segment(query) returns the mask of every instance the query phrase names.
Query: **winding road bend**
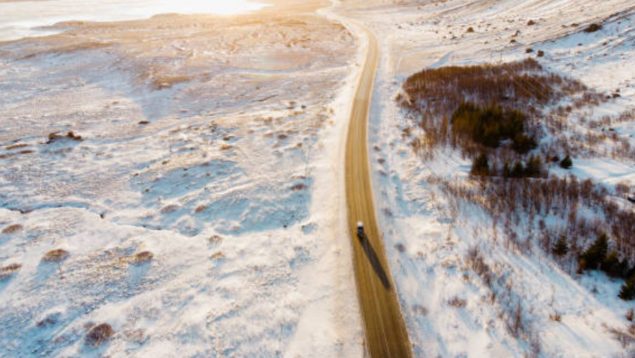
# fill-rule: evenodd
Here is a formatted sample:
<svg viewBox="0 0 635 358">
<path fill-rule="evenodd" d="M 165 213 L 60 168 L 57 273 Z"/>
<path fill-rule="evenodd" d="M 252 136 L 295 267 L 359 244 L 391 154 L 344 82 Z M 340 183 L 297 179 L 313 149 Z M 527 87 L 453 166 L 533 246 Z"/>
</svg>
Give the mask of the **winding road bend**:
<svg viewBox="0 0 635 358">
<path fill-rule="evenodd" d="M 365 328 L 366 346 L 371 357 L 412 357 L 411 347 L 390 274 L 385 252 L 376 220 L 370 174 L 367 138 L 368 118 L 378 60 L 378 47 L 376 38 L 371 32 L 367 31 L 369 41 L 367 57 L 358 85 L 353 104 L 348 133 L 346 149 L 346 186 L 349 227 L 354 250 L 354 265 L 358 297 Z M 359 220 L 364 223 L 365 235 L 358 239 L 356 224 Z"/>
</svg>

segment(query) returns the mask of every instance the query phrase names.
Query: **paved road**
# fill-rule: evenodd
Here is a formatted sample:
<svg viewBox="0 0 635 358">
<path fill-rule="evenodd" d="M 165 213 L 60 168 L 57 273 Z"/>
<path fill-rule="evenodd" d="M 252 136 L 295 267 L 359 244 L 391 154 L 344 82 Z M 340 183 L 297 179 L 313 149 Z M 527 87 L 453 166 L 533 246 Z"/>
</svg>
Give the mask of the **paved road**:
<svg viewBox="0 0 635 358">
<path fill-rule="evenodd" d="M 371 357 L 412 357 L 411 348 L 392 281 L 375 215 L 368 157 L 367 138 L 367 128 L 369 108 L 371 101 L 376 70 L 378 63 L 378 50 L 377 41 L 373 34 L 368 31 L 369 47 L 366 62 L 357 89 L 352 110 L 347 141 L 346 156 L 346 185 L 349 227 L 353 240 L 355 273 L 357 285 L 358 297 L 365 327 L 366 345 Z M 356 224 L 359 220 L 363 222 L 365 235 L 357 235 Z"/>
</svg>

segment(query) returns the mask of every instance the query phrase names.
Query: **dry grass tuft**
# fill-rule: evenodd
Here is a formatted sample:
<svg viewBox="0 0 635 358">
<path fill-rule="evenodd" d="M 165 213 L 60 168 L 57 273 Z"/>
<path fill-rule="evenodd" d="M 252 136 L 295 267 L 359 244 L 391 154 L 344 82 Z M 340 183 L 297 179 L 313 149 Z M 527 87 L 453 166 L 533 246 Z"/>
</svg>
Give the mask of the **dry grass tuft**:
<svg viewBox="0 0 635 358">
<path fill-rule="evenodd" d="M 561 320 L 562 318 L 560 313 L 558 312 L 554 312 L 554 313 L 549 315 L 550 320 L 554 321 L 555 322 L 561 322 Z"/>
<path fill-rule="evenodd" d="M 174 76 L 154 76 L 152 79 L 152 85 L 154 89 L 159 90 L 168 89 L 174 86 L 179 84 L 184 83 L 191 81 L 190 77 L 182 75 L 176 75 Z"/>
<path fill-rule="evenodd" d="M 48 136 L 48 140 L 45 144 L 51 144 L 55 142 L 60 140 L 67 139 L 74 141 L 81 141 L 84 139 L 79 135 L 75 134 L 73 131 L 69 131 L 65 134 L 66 135 L 55 132 L 56 133 L 50 133 Z"/>
<path fill-rule="evenodd" d="M 449 305 L 456 308 L 462 308 L 466 307 L 467 303 L 467 301 L 456 296 L 451 299 L 448 302 Z"/>
<path fill-rule="evenodd" d="M 170 214 L 175 212 L 179 210 L 180 208 L 180 206 L 175 204 L 171 204 L 173 205 L 170 205 L 163 207 L 160 211 L 161 214 Z"/>
<path fill-rule="evenodd" d="M 29 145 L 25 143 L 19 143 L 11 145 L 5 147 L 6 150 L 11 150 L 28 147 Z"/>
<path fill-rule="evenodd" d="M 147 263 L 153 260 L 154 256 L 152 252 L 148 251 L 143 251 L 133 256 L 130 262 L 133 264 L 139 265 L 142 264 Z"/>
<path fill-rule="evenodd" d="M 12 276 L 21 269 L 22 265 L 20 264 L 14 263 L 1 268 L 0 269 L 0 280 L 3 280 L 8 278 Z"/>
<path fill-rule="evenodd" d="M 211 257 L 212 260 L 221 260 L 225 258 L 225 257 L 224 253 L 223 253 L 219 251 L 219 252 L 214 253 Z"/>
<path fill-rule="evenodd" d="M 23 226 L 19 224 L 14 224 L 6 227 L 2 230 L 2 234 L 7 234 L 7 235 L 16 233 L 22 230 L 23 230 Z"/>
<path fill-rule="evenodd" d="M 221 242 L 222 244 L 223 239 L 221 236 L 217 235 L 213 235 L 208 239 L 209 243 L 215 245 L 219 245 Z"/>
<path fill-rule="evenodd" d="M 69 257 L 70 256 L 69 252 L 66 251 L 62 249 L 56 249 L 48 252 L 43 256 L 42 261 L 45 262 L 59 262 L 63 261 Z"/>
<path fill-rule="evenodd" d="M 109 324 L 105 323 L 93 327 L 86 336 L 86 344 L 93 347 L 97 347 L 101 345 L 111 339 L 115 332 Z"/>
</svg>

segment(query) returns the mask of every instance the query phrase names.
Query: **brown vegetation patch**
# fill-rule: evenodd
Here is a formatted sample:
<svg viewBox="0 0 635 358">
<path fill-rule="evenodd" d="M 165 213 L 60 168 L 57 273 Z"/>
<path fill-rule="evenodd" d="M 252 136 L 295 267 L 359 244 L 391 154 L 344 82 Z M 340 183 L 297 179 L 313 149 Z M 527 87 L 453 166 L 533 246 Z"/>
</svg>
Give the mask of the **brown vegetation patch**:
<svg viewBox="0 0 635 358">
<path fill-rule="evenodd" d="M 449 305 L 456 308 L 462 308 L 466 307 L 467 303 L 467 301 L 456 296 L 451 299 L 448 302 Z"/>
<path fill-rule="evenodd" d="M 213 260 L 221 260 L 225 258 L 225 257 L 224 253 L 220 252 L 215 252 L 210 258 Z"/>
<path fill-rule="evenodd" d="M 11 150 L 28 147 L 29 145 L 25 143 L 19 143 L 11 145 L 10 145 L 4 148 L 7 150 Z"/>
<path fill-rule="evenodd" d="M 48 252 L 43 256 L 42 261 L 47 262 L 60 262 L 66 259 L 70 256 L 70 253 L 65 250 L 61 249 L 56 249 Z"/>
<path fill-rule="evenodd" d="M 597 32 L 603 28 L 602 24 L 596 23 L 592 23 L 584 29 L 584 32 L 589 33 Z"/>
<path fill-rule="evenodd" d="M 3 280 L 8 278 L 12 276 L 22 268 L 21 264 L 14 263 L 0 268 L 0 280 Z"/>
<path fill-rule="evenodd" d="M 115 332 L 109 324 L 105 323 L 93 327 L 86 336 L 86 344 L 93 347 L 97 347 L 101 345 L 111 339 Z"/>
<path fill-rule="evenodd" d="M 191 79 L 189 76 L 181 75 L 176 75 L 174 76 L 154 76 L 152 79 L 152 85 L 154 89 L 159 90 L 168 89 L 178 84 L 179 84 L 191 81 Z"/>
<path fill-rule="evenodd" d="M 152 261 L 154 257 L 153 253 L 149 251 L 144 251 L 138 253 L 133 256 L 130 262 L 133 264 L 143 264 Z"/>
<path fill-rule="evenodd" d="M 212 235 L 208 240 L 210 244 L 217 245 L 221 243 L 222 243 L 223 239 L 221 236 L 217 235 Z"/>
<path fill-rule="evenodd" d="M 302 191 L 307 189 L 307 187 L 306 185 L 302 183 L 300 183 L 293 185 L 291 188 L 292 191 Z"/>
<path fill-rule="evenodd" d="M 7 235 L 16 233 L 22 230 L 23 230 L 23 226 L 19 224 L 14 224 L 6 227 L 2 230 L 2 234 L 7 234 Z"/>
<path fill-rule="evenodd" d="M 45 144 L 51 144 L 57 141 L 61 140 L 66 139 L 74 141 L 81 141 L 83 140 L 82 136 L 76 134 L 72 131 L 70 131 L 65 134 L 61 134 L 57 132 L 48 134 L 48 140 Z"/>
<path fill-rule="evenodd" d="M 179 210 L 181 206 L 174 204 L 163 207 L 160 211 L 162 215 L 163 214 L 170 214 L 175 212 Z"/>
<path fill-rule="evenodd" d="M 499 65 L 453 66 L 424 70 L 409 77 L 402 87 L 408 95 L 411 106 L 423 109 L 427 112 L 434 115 L 449 115 L 462 103 L 468 98 L 476 104 L 484 104 L 499 103 L 509 108 L 528 109 L 532 105 L 543 105 L 552 103 L 569 95 L 580 92 L 586 89 L 582 83 L 553 74 L 546 73 L 540 64 L 531 58 L 523 61 L 513 62 Z"/>
</svg>

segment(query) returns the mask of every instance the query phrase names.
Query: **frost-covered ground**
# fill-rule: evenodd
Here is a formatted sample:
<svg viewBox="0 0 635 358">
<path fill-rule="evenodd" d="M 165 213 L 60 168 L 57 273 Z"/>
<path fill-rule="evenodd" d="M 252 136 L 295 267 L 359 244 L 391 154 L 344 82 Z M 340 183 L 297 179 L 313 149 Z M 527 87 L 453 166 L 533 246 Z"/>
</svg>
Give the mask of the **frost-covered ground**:
<svg viewBox="0 0 635 358">
<path fill-rule="evenodd" d="M 617 338 L 620 332 L 629 335 L 625 312 L 634 306 L 617 298 L 622 281 L 614 281 L 599 273 L 572 276 L 539 250 L 521 250 L 509 245 L 502 232 L 493 229 L 492 218 L 476 206 L 444 194 L 429 178 L 435 176 L 460 184 L 467 180 L 471 162 L 451 151 L 439 151 L 434 160 L 422 161 L 402 138 L 402 130 L 410 124 L 394 100 L 406 77 L 426 67 L 503 62 L 521 59 L 543 50 L 546 54 L 538 61 L 549 70 L 575 78 L 602 93 L 612 94 L 619 89 L 620 96 L 592 109 L 572 113 L 572 128 L 582 132 L 587 128 L 577 125 L 609 115 L 613 118 L 635 108 L 635 70 L 632 65 L 635 48 L 635 18 L 631 1 L 625 1 L 458 1 L 393 1 L 357 2 L 357 9 L 348 13 L 368 25 L 378 36 L 382 44 L 382 61 L 375 96 L 370 142 L 373 154 L 375 193 L 387 251 L 411 338 L 417 356 L 468 357 L 501 357 L 535 355 L 547 357 L 631 357 L 634 345 L 624 345 Z M 610 188 L 619 183 L 635 186 L 635 159 L 612 155 L 612 143 L 603 141 L 575 161 L 573 174 L 606 184 Z M 468 250 L 476 246 L 498 280 L 493 285 L 497 296 L 468 266 Z M 631 122 L 613 123 L 611 131 L 635 146 Z M 600 32 L 586 33 L 582 31 L 591 22 L 605 22 Z M 522 328 L 514 333 L 515 322 L 521 322 Z"/>
<path fill-rule="evenodd" d="M 361 356 L 362 336 L 345 221 L 340 161 L 352 90 L 360 54 L 355 38 L 342 26 L 320 16 L 221 18 L 201 16 L 159 16 L 150 20 L 100 24 L 74 23 L 68 31 L 55 36 L 0 44 L 0 268 L 6 268 L 0 281 L 0 357 L 101 355 L 118 356 Z M 116 333 L 108 343 L 94 349 L 84 343 L 88 329 L 106 322 Z M 69 257 L 56 263 L 42 260 L 53 249 L 65 249 Z M 150 251 L 152 260 L 140 263 L 137 254 Z"/>
</svg>

